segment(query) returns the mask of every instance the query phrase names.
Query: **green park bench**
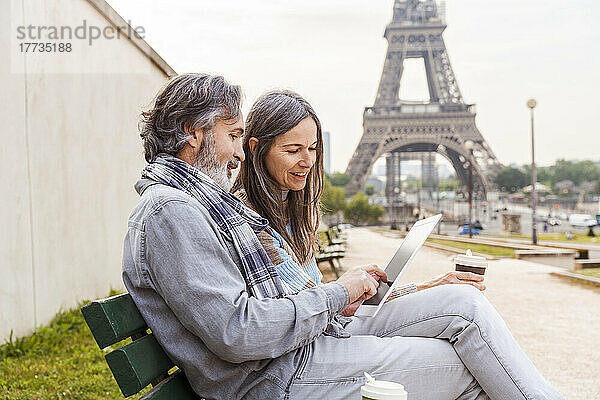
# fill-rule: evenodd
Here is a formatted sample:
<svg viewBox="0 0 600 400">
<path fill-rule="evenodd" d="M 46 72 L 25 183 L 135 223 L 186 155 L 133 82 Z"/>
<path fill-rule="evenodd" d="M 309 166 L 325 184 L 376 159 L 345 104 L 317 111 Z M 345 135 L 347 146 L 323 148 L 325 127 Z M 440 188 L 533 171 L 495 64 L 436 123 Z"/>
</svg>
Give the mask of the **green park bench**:
<svg viewBox="0 0 600 400">
<path fill-rule="evenodd" d="M 343 248 L 343 246 L 346 242 L 347 241 L 339 237 L 334 233 L 333 229 L 330 228 L 329 230 L 325 231 L 325 233 L 328 243 L 328 245 L 333 246 L 339 246 Z"/>
<path fill-rule="evenodd" d="M 133 301 L 130 295 L 127 293 L 88 303 L 81 308 L 84 318 L 94 337 L 100 349 L 104 349 L 131 336 L 132 342 L 105 355 L 107 363 L 123 395 L 127 397 L 138 393 L 151 384 L 153 388 L 140 399 L 147 400 L 165 400 L 169 399 L 188 400 L 202 400 L 194 392 L 182 371 L 175 368 L 174 364 L 161 347 L 147 325 Z M 168 372 L 175 369 L 173 373 Z"/>
<path fill-rule="evenodd" d="M 334 235 L 334 237 L 338 238 L 344 241 L 344 243 L 347 239 L 347 233 L 342 230 L 337 226 L 336 227 L 335 225 L 330 228 L 332 231 Z"/>
<path fill-rule="evenodd" d="M 328 262 L 330 266 L 333 273 L 334 273 L 337 279 L 340 275 L 341 266 L 341 262 L 339 260 L 345 256 L 345 252 L 334 249 L 330 246 L 324 246 L 322 242 L 319 240 L 318 252 L 315 258 L 317 263 Z M 333 260 L 338 260 L 338 265 L 337 267 Z"/>
</svg>

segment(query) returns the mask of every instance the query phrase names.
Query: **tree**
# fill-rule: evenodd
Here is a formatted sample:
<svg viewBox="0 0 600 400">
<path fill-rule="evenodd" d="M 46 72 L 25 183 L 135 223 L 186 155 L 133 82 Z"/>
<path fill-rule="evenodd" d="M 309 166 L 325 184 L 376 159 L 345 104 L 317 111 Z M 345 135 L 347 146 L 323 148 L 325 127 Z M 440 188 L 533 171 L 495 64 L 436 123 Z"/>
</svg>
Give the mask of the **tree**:
<svg viewBox="0 0 600 400">
<path fill-rule="evenodd" d="M 372 196 L 375 192 L 374 186 L 372 185 L 366 185 L 365 192 L 367 196 Z"/>
<path fill-rule="evenodd" d="M 570 195 L 574 193 L 575 186 L 573 182 L 570 180 L 563 180 L 558 182 L 554 185 L 554 189 L 556 193 L 562 196 L 566 196 Z"/>
<path fill-rule="evenodd" d="M 349 175 L 342 173 L 336 172 L 332 174 L 327 174 L 326 176 L 329 180 L 333 186 L 341 187 L 345 187 L 347 185 L 351 178 Z"/>
<path fill-rule="evenodd" d="M 442 191 L 454 191 L 458 189 L 458 181 L 456 180 L 453 180 L 451 181 L 440 182 L 439 185 L 439 190 Z"/>
<path fill-rule="evenodd" d="M 553 187 L 558 182 L 568 180 L 572 181 L 575 185 L 579 185 L 581 182 L 588 181 L 595 181 L 600 179 L 600 168 L 593 162 L 588 160 L 584 161 L 574 162 L 560 159 L 555 162 L 555 164 L 549 168 Z"/>
<path fill-rule="evenodd" d="M 359 192 L 354 196 L 346 206 L 344 213 L 344 218 L 349 221 L 351 221 L 355 224 L 362 222 L 377 222 L 378 219 L 385 214 L 385 210 L 381 206 L 369 204 L 368 196 L 363 192 Z"/>
<path fill-rule="evenodd" d="M 496 185 L 500 188 L 501 191 L 506 192 L 513 193 L 530 184 L 525 173 L 519 169 L 511 167 L 506 167 L 496 176 L 495 181 Z"/>
<path fill-rule="evenodd" d="M 335 214 L 339 211 L 343 211 L 346 206 L 346 197 L 344 189 L 340 187 L 334 187 L 326 177 L 324 180 L 323 193 L 321 199 L 321 208 L 323 213 L 327 215 L 331 215 Z"/>
<path fill-rule="evenodd" d="M 368 217 L 368 221 L 374 223 L 379 221 L 379 220 L 385 213 L 386 212 L 384 208 L 378 205 L 370 205 L 369 213 Z"/>
<path fill-rule="evenodd" d="M 536 166 L 536 173 L 537 181 L 549 187 L 552 187 L 554 183 L 552 179 L 552 166 L 548 167 L 542 167 Z M 524 186 L 530 185 L 532 180 L 531 168 L 531 164 L 525 164 L 522 168 L 525 174 L 527 184 Z"/>
<path fill-rule="evenodd" d="M 575 193 L 575 186 L 579 186 L 585 182 L 595 182 L 600 181 L 600 167 L 592 161 L 588 160 L 575 162 L 562 159 L 558 159 L 553 165 L 546 167 L 537 167 L 537 181 L 553 188 L 555 194 L 564 195 Z M 505 191 L 513 192 L 523 187 L 531 184 L 531 165 L 525 164 L 519 169 L 508 167 L 502 170 L 495 180 L 496 184 Z M 583 192 L 590 193 L 590 185 L 586 184 Z M 570 185 L 564 185 L 570 181 Z M 521 178 L 523 173 L 525 179 Z"/>
<path fill-rule="evenodd" d="M 580 193 L 584 195 L 590 194 L 595 192 L 596 186 L 596 182 L 590 181 L 584 181 L 583 183 L 582 181 L 578 188 Z"/>
</svg>

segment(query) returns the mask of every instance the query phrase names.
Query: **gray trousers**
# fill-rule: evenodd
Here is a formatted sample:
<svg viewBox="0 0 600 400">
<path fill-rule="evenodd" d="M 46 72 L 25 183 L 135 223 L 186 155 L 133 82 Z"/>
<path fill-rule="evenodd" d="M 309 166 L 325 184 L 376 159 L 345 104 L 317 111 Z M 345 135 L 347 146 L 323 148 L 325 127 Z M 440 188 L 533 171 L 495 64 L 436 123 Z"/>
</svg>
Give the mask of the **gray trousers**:
<svg viewBox="0 0 600 400">
<path fill-rule="evenodd" d="M 410 400 L 492 399 L 497 400 L 565 399 L 541 375 L 516 342 L 505 323 L 483 294 L 473 287 L 466 285 L 443 285 L 398 298 L 383 306 L 377 317 L 354 317 L 347 329 L 353 337 L 341 339 L 322 335 L 312 343 L 312 351 L 290 387 L 289 399 L 360 399 L 360 388 L 364 383 L 363 370 L 377 379 L 397 382 L 403 384 Z"/>
</svg>

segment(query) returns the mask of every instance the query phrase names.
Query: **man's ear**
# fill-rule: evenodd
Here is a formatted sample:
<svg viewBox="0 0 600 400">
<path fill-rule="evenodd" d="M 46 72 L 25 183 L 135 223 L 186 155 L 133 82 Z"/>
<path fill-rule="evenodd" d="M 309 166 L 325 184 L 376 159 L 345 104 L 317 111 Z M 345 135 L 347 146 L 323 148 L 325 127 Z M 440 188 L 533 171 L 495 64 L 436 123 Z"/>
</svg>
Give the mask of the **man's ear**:
<svg viewBox="0 0 600 400">
<path fill-rule="evenodd" d="M 248 143 L 250 151 L 250 152 L 254 153 L 254 150 L 256 146 L 257 145 L 259 140 L 258 139 L 254 137 L 250 137 Z"/>
<path fill-rule="evenodd" d="M 203 133 L 202 129 L 200 129 L 194 130 L 186 126 L 184 129 L 187 134 L 191 136 L 191 138 L 189 138 L 187 142 L 191 147 L 195 149 L 199 149 L 202 143 L 203 137 Z"/>
</svg>

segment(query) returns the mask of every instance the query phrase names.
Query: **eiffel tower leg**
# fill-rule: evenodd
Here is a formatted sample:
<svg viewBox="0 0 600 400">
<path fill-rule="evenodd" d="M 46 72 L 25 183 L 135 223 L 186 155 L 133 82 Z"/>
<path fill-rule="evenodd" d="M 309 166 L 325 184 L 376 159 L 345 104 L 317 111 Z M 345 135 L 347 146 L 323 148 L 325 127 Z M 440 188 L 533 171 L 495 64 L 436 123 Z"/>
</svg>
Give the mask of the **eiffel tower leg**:
<svg viewBox="0 0 600 400">
<path fill-rule="evenodd" d="M 355 151 L 346 170 L 346 174 L 350 175 L 350 180 L 346 188 L 346 194 L 351 196 L 364 188 L 365 182 L 368 177 L 368 173 L 377 159 L 380 146 L 380 139 L 373 140 L 366 131 Z"/>
<path fill-rule="evenodd" d="M 400 205 L 401 201 L 402 186 L 401 177 L 401 153 L 396 151 L 389 153 L 386 157 L 386 199 L 388 206 L 391 211 L 391 215 L 390 219 L 393 221 L 397 221 L 399 219 L 397 207 Z"/>
<path fill-rule="evenodd" d="M 388 153 L 386 156 L 386 186 L 385 191 L 387 205 L 392 203 L 392 197 L 394 186 L 394 180 L 393 161 L 394 163 L 393 157 L 393 153 Z"/>
<path fill-rule="evenodd" d="M 401 178 L 402 168 L 401 169 L 402 154 L 399 150 L 392 153 L 394 156 L 394 194 L 393 192 L 394 201 L 398 202 L 401 198 L 402 188 L 402 182 Z"/>
</svg>

